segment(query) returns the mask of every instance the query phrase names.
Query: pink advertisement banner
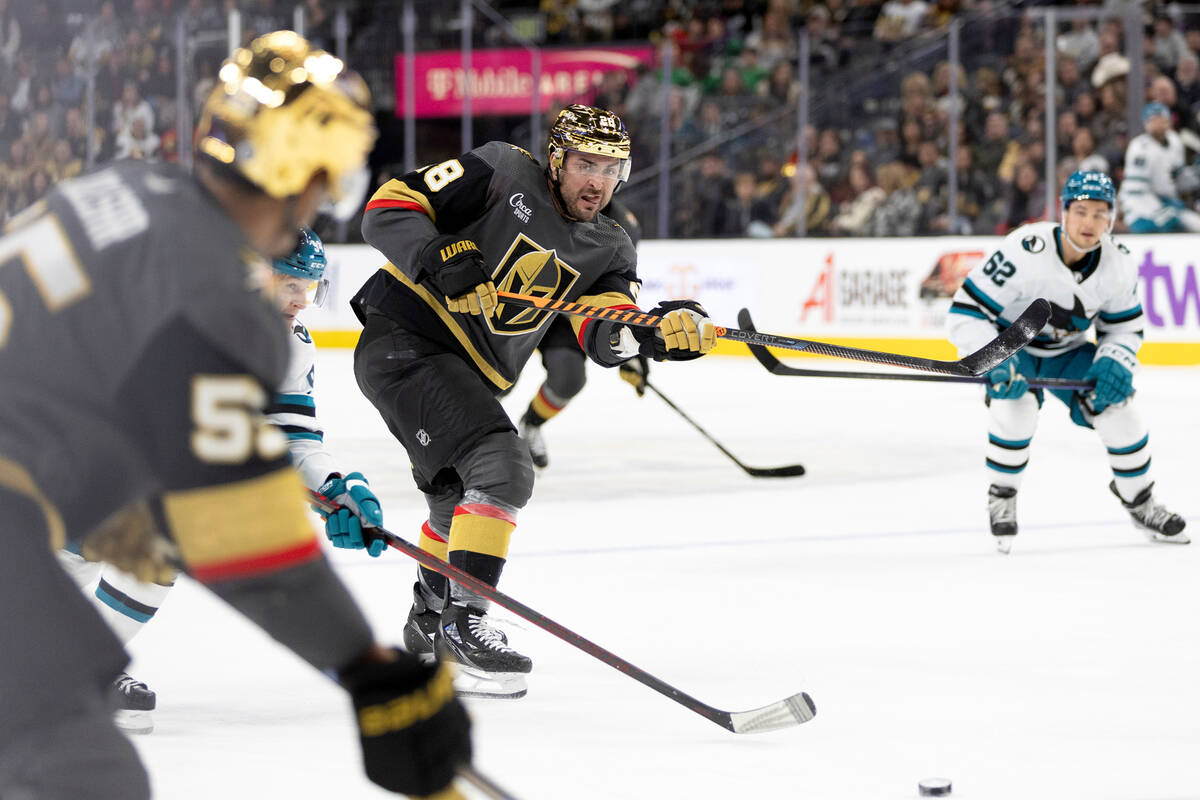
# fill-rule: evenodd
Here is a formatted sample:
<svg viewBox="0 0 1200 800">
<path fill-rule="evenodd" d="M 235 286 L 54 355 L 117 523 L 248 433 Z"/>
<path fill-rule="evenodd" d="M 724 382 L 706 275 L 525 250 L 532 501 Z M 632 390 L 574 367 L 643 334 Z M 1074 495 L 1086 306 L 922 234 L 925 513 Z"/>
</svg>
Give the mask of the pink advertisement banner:
<svg viewBox="0 0 1200 800">
<path fill-rule="evenodd" d="M 546 111 L 567 101 L 590 102 L 592 89 L 604 73 L 619 70 L 631 72 L 652 59 L 653 48 L 644 46 L 541 50 L 541 72 L 542 110 Z M 524 48 L 473 50 L 470 69 L 471 109 L 472 115 L 520 115 L 530 113 L 533 91 L 532 54 Z M 460 50 L 447 50 L 416 54 L 414 61 L 414 104 L 416 117 L 460 116 L 464 91 L 464 77 Z M 404 115 L 404 54 L 398 54 L 395 59 L 396 115 Z"/>
</svg>

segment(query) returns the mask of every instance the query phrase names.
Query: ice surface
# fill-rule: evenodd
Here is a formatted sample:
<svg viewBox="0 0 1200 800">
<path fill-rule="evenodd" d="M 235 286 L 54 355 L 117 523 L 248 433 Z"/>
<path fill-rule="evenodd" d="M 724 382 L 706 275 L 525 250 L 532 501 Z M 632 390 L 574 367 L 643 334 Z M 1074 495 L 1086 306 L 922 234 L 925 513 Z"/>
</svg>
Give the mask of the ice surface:
<svg viewBox="0 0 1200 800">
<path fill-rule="evenodd" d="M 516 702 L 471 700 L 478 768 L 523 800 L 689 798 L 916 798 L 918 780 L 937 774 L 954 780 L 954 798 L 1107 798 L 1159 800 L 1200 796 L 1200 548 L 1148 544 L 1106 488 L 1111 475 L 1096 434 L 1071 425 L 1061 404 L 1047 400 L 1018 507 L 1021 532 L 1009 557 L 998 555 L 986 530 L 985 413 L 978 386 L 773 377 L 748 358 L 712 358 L 689 364 L 654 365 L 650 380 L 748 465 L 769 466 L 802 461 L 810 474 L 787 480 L 750 479 L 652 393 L 640 398 L 613 372 L 589 366 L 589 387 L 544 430 L 552 459 L 517 527 L 501 589 L 702 701 L 730 711 L 757 708 L 803 689 L 817 702 L 817 719 L 797 728 L 754 736 L 736 736 L 530 625 L 508 617 L 510 640 L 536 662 L 528 696 Z M 333 685 L 185 578 L 132 646 L 135 674 L 158 691 L 157 730 L 135 740 L 163 800 L 388 798 L 363 778 L 347 700 Z M 330 447 L 345 468 L 364 471 L 381 498 L 388 528 L 413 541 L 426 514 L 401 449 L 354 385 L 348 351 L 322 351 L 317 366 L 318 407 Z M 1198 527 L 1200 369 L 1157 367 L 1139 373 L 1139 405 L 1150 425 L 1159 497 Z M 331 558 L 385 641 L 399 641 L 416 567 L 400 553 L 331 552 Z M 538 386 L 542 369 L 533 363 L 505 405 L 515 417 Z"/>
</svg>

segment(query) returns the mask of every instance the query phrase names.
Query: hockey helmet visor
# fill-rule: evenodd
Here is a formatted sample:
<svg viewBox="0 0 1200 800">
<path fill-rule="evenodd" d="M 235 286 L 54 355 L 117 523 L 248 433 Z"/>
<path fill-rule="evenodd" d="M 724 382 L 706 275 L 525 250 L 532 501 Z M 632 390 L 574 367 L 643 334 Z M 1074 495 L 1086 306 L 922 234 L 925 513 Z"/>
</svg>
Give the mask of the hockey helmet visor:
<svg viewBox="0 0 1200 800">
<path fill-rule="evenodd" d="M 621 181 L 627 181 L 631 170 L 630 149 L 630 138 L 622 121 L 617 115 L 607 110 L 573 103 L 561 111 L 549 131 L 548 156 L 550 166 L 562 171 L 567 151 L 613 158 L 616 162 L 573 165 L 568 171 Z"/>
<path fill-rule="evenodd" d="M 306 304 L 324 307 L 329 294 L 330 284 L 326 276 L 328 262 L 322 241 L 312 229 L 302 228 L 296 246 L 287 256 L 273 260 L 273 268 L 279 275 L 297 279 L 292 281 L 281 281 L 280 292 L 304 290 Z"/>
</svg>

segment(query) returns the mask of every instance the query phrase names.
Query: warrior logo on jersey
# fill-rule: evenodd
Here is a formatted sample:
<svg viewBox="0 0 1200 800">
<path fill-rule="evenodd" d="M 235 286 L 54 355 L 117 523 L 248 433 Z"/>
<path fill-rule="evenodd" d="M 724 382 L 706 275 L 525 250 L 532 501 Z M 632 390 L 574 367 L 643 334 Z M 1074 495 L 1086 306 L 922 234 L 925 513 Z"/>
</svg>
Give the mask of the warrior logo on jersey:
<svg viewBox="0 0 1200 800">
<path fill-rule="evenodd" d="M 540 297 L 563 298 L 580 276 L 579 272 L 558 258 L 554 250 L 546 250 L 522 233 L 518 235 L 493 274 L 493 280 L 497 289 Z M 494 333 L 505 335 L 523 335 L 538 329 L 552 314 L 548 311 L 515 307 L 501 302 L 494 317 L 487 321 Z"/>
</svg>

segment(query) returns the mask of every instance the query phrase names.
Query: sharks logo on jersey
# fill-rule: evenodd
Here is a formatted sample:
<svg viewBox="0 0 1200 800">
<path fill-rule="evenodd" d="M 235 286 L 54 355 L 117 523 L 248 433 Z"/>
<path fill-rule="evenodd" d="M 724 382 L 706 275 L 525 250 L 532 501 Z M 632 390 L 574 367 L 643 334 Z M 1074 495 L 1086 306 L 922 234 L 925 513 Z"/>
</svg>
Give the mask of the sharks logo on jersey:
<svg viewBox="0 0 1200 800">
<path fill-rule="evenodd" d="M 1091 325 L 1091 320 L 1079 296 L 1073 296 L 1074 305 L 1069 309 L 1050 301 L 1051 315 L 1048 325 L 1056 330 L 1068 333 L 1088 330 Z"/>
<path fill-rule="evenodd" d="M 518 234 L 493 274 L 493 281 L 499 290 L 541 297 L 564 297 L 578 279 L 580 273 L 558 257 L 554 249 L 546 250 L 524 234 Z M 494 333 L 505 335 L 520 335 L 529 333 L 539 328 L 552 314 L 548 311 L 516 307 L 501 302 L 494 318 L 487 320 Z"/>
</svg>

